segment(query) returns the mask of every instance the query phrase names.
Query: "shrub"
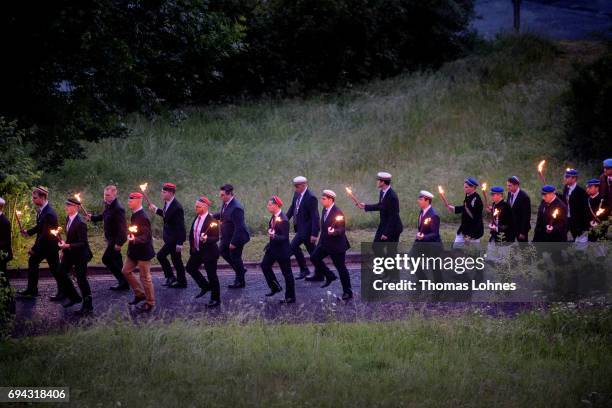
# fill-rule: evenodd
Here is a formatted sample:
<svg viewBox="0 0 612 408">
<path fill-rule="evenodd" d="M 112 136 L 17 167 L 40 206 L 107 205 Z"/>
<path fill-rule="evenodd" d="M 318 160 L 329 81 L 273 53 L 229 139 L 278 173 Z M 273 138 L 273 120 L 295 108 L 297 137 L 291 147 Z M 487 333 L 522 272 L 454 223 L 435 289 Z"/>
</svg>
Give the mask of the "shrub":
<svg viewBox="0 0 612 408">
<path fill-rule="evenodd" d="M 610 143 L 612 136 L 612 41 L 607 46 L 607 50 L 600 58 L 589 64 L 575 67 L 574 74 L 570 81 L 569 89 L 564 97 L 567 114 L 565 125 L 566 146 L 578 159 L 604 159 L 611 156 Z"/>
</svg>

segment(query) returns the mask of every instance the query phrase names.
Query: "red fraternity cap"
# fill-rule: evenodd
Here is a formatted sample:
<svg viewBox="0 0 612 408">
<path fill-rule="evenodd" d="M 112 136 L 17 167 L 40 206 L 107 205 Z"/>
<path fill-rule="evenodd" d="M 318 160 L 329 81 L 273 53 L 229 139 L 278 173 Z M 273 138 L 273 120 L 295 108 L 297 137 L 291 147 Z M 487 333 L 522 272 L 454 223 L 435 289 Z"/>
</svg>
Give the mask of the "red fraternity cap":
<svg viewBox="0 0 612 408">
<path fill-rule="evenodd" d="M 129 194 L 129 199 L 141 199 L 143 198 L 143 194 L 139 192 L 133 192 Z"/>
<path fill-rule="evenodd" d="M 206 196 L 203 195 L 199 197 L 197 201 L 205 204 L 209 206 L 210 206 L 211 202 Z"/>
<path fill-rule="evenodd" d="M 278 196 L 274 195 L 273 197 L 272 195 L 271 201 L 272 201 L 277 205 L 280 207 L 282 207 L 283 203 L 281 199 Z"/>
<path fill-rule="evenodd" d="M 176 190 L 176 185 L 172 183 L 164 183 L 162 188 L 163 190 L 175 192 Z"/>
</svg>

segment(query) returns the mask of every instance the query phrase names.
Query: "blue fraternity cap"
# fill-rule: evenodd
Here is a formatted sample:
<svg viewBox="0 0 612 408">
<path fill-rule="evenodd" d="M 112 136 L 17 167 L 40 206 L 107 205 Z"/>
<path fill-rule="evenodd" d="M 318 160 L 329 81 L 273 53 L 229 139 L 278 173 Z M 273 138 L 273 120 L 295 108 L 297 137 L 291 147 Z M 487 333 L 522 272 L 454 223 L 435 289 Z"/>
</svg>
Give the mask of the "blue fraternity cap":
<svg viewBox="0 0 612 408">
<path fill-rule="evenodd" d="M 612 158 L 608 158 L 603 161 L 603 166 L 608 168 L 612 167 Z"/>
<path fill-rule="evenodd" d="M 503 194 L 504 190 L 504 188 L 500 186 L 494 186 L 490 188 L 491 193 L 496 193 Z"/>
<path fill-rule="evenodd" d="M 473 177 L 469 177 L 465 179 L 465 183 L 473 187 L 477 187 L 479 184 L 476 179 L 472 178 Z"/>
<path fill-rule="evenodd" d="M 554 193 L 556 189 L 555 188 L 554 186 L 550 185 L 544 185 L 541 190 L 542 195 L 543 194 L 548 193 Z"/>
<path fill-rule="evenodd" d="M 595 185 L 599 186 L 600 184 L 600 180 L 596 178 L 595 178 L 588 180 L 587 185 L 588 186 Z"/>
<path fill-rule="evenodd" d="M 576 169 L 568 168 L 567 168 L 565 173 L 565 177 L 576 177 L 578 176 L 578 172 Z"/>
</svg>

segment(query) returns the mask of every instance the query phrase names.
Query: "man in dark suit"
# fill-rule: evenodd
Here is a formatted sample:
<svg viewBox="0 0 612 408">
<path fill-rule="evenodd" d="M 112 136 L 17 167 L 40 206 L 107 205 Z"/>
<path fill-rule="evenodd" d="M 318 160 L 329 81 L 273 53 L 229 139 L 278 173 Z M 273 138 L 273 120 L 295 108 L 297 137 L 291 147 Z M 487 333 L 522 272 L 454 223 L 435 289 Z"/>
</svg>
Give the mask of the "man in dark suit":
<svg viewBox="0 0 612 408">
<path fill-rule="evenodd" d="M 321 218 L 321 232 L 319 241 L 313 253 L 311 258 L 314 265 L 322 270 L 325 275 L 325 282 L 322 286 L 322 288 L 329 286 L 333 281 L 337 279 L 333 272 L 325 270 L 323 258 L 330 257 L 339 274 L 343 291 L 342 300 L 350 300 L 353 296 L 349 273 L 345 263 L 346 251 L 351 247 L 346 236 L 344 214 L 335 204 L 336 193 L 331 190 L 323 190 L 321 201 L 323 208 Z"/>
<path fill-rule="evenodd" d="M 219 220 L 221 225 L 220 249 L 221 255 L 235 271 L 235 279 L 233 284 L 228 285 L 229 289 L 245 288 L 245 275 L 246 271 L 242 259 L 242 252 L 245 244 L 249 242 L 250 236 L 248 228 L 245 221 L 244 209 L 239 201 L 235 198 L 233 186 L 228 183 L 220 187 L 220 198 L 223 202 L 222 207 L 220 212 L 214 215 L 215 219 Z"/>
<path fill-rule="evenodd" d="M 359 203 L 358 207 L 368 212 L 373 211 L 379 211 L 380 215 L 380 221 L 374 238 L 374 242 L 393 243 L 399 242 L 399 237 L 403 230 L 403 225 L 400 217 L 399 200 L 397 195 L 391 187 L 391 174 L 384 172 L 377 173 L 377 186 L 380 191 L 378 204 L 371 204 Z"/>
<path fill-rule="evenodd" d="M 86 219 L 89 221 L 98 222 L 103 221 L 104 235 L 107 246 L 101 260 L 118 281 L 117 285 L 109 287 L 112 290 L 128 290 L 129 286 L 122 273 L 123 261 L 121 253 L 121 249 L 127 240 L 127 225 L 125 211 L 117 199 L 117 188 L 113 185 L 109 185 L 104 190 L 104 199 L 105 207 L 103 213 L 98 215 L 88 214 Z"/>
<path fill-rule="evenodd" d="M 127 258 L 122 271 L 128 283 L 134 292 L 134 299 L 128 304 L 135 305 L 146 300 L 146 302 L 138 307 L 141 311 L 149 312 L 155 307 L 155 296 L 150 269 L 151 260 L 155 255 L 150 221 L 142 207 L 142 202 L 143 194 L 138 192 L 134 192 L 129 195 L 128 206 L 132 212 L 127 238 L 128 242 Z M 140 277 L 140 284 L 136 279 L 132 272 L 137 268 L 139 269 Z"/>
<path fill-rule="evenodd" d="M 274 196 L 267 202 L 267 210 L 270 212 L 271 216 L 268 226 L 269 243 L 265 246 L 265 253 L 261 263 L 261 268 L 267 283 L 271 291 L 265 296 L 272 296 L 282 291 L 282 288 L 277 280 L 272 268 L 273 264 L 277 261 L 284 277 L 286 289 L 285 294 L 285 299 L 280 303 L 295 303 L 295 297 L 294 278 L 292 273 L 290 260 L 291 254 L 291 247 L 289 241 L 289 221 L 287 217 L 281 210 L 283 203 L 279 197 Z"/>
<path fill-rule="evenodd" d="M 587 210 L 588 196 L 585 190 L 577 184 L 577 178 L 578 174 L 577 170 L 568 168 L 565 173 L 565 184 L 563 194 L 559 196 L 563 201 L 567 208 L 567 213 L 568 229 L 572 236 L 572 240 L 576 242 L 580 242 L 584 243 L 588 241 L 587 233 L 588 229 Z"/>
<path fill-rule="evenodd" d="M 475 191 L 479 184 L 476 179 L 469 177 L 464 180 L 464 188 L 465 196 L 463 204 L 459 206 L 447 205 L 448 210 L 457 214 L 461 214 L 461 224 L 457 232 L 456 237 L 454 242 L 454 246 L 460 247 L 465 243 L 479 243 L 481 238 L 484 234 L 483 218 L 482 214 L 483 208 L 483 204 L 481 196 Z"/>
<path fill-rule="evenodd" d="M 6 287 L 10 286 L 8 278 L 7 269 L 8 262 L 9 262 L 13 259 L 11 229 L 11 223 L 4 213 L 4 209 L 6 203 L 4 199 L 0 197 L 0 285 Z M 15 313 L 15 306 L 14 299 L 9 299 L 7 304 L 8 308 L 11 313 Z"/>
<path fill-rule="evenodd" d="M 162 188 L 161 196 L 164 202 L 164 208 L 160 209 L 151 203 L 148 208 L 159 216 L 163 218 L 163 238 L 164 244 L 157 254 L 157 258 L 167 279 L 163 285 L 172 288 L 186 288 L 187 286 L 184 266 L 181 255 L 183 244 L 186 238 L 186 233 L 183 208 L 175 196 L 177 186 L 172 183 L 165 183 Z M 176 271 L 176 277 L 175 277 L 170 263 L 167 258 L 169 254 Z"/>
<path fill-rule="evenodd" d="M 440 218 L 431 205 L 433 198 L 433 194 L 425 190 L 421 190 L 417 199 L 417 204 L 421 210 L 420 211 L 417 224 L 417 232 L 414 243 L 410 251 L 411 257 L 417 257 L 423 255 L 439 256 L 440 252 L 443 248 L 439 231 L 440 223 Z M 426 275 L 422 268 L 417 268 L 416 275 L 418 280 L 427 280 Z M 442 280 L 440 271 L 434 270 L 432 271 L 435 282 L 441 282 Z M 399 274 L 393 274 L 389 277 L 396 282 L 399 278 Z"/>
<path fill-rule="evenodd" d="M 440 219 L 431 204 L 433 198 L 433 194 L 422 189 L 419 194 L 417 201 L 418 206 L 421 208 L 419 215 L 417 226 L 417 233 L 415 241 L 422 242 L 441 242 L 441 238 L 439 233 Z"/>
<path fill-rule="evenodd" d="M 612 158 L 608 158 L 603 161 L 603 172 L 600 176 L 600 182 L 599 193 L 602 197 L 606 204 L 607 208 L 612 208 Z"/>
<path fill-rule="evenodd" d="M 567 242 L 567 208 L 561 199 L 559 199 L 555 193 L 555 187 L 551 185 L 544 185 L 541 190 L 542 196 L 542 201 L 539 207 L 534 233 L 533 242 Z"/>
<path fill-rule="evenodd" d="M 219 250 L 217 244 L 219 240 L 219 227 L 218 223 L 209 212 L 210 200 L 204 196 L 200 196 L 195 203 L 195 208 L 196 216 L 192 223 L 189 234 L 190 252 L 190 257 L 187 263 L 186 268 L 187 273 L 190 274 L 201 290 L 196 299 L 201 297 L 211 290 L 210 300 L 206 307 L 216 307 L 220 305 L 220 286 L 217 271 L 217 266 L 219 255 Z M 199 269 L 203 263 L 208 279 L 208 280 L 202 275 Z"/>
<path fill-rule="evenodd" d="M 520 188 L 520 179 L 516 176 L 512 176 L 507 180 L 508 194 L 507 202 L 510 206 L 512 211 L 512 217 L 514 225 L 514 230 L 516 241 L 521 242 L 528 242 L 528 234 L 531 228 L 530 222 L 531 220 L 531 203 L 530 198 L 524 190 Z"/>
<path fill-rule="evenodd" d="M 588 236 L 588 240 L 592 242 L 597 241 L 600 236 L 605 236 L 607 232 L 607 226 L 598 234 L 594 229 L 598 227 L 604 220 L 607 220 L 610 215 L 610 209 L 607 205 L 605 200 L 599 192 L 601 183 L 600 179 L 595 178 L 588 181 L 586 191 L 588 195 L 587 217 L 591 230 Z"/>
<path fill-rule="evenodd" d="M 28 283 L 26 289 L 17 293 L 23 297 L 34 297 L 38 296 L 39 265 L 45 259 L 47 260 L 51 274 L 55 278 L 58 289 L 56 294 L 50 298 L 53 301 L 62 301 L 67 297 L 61 290 L 60 282 L 58 278 L 59 256 L 57 240 L 51 233 L 51 229 L 57 229 L 58 225 L 58 220 L 56 212 L 48 201 L 48 190 L 44 187 L 38 186 L 32 192 L 32 201 L 39 209 L 37 213 L 36 224 L 32 229 L 20 231 L 23 236 L 29 236 L 36 235 L 36 239 L 33 247 L 29 250 L 28 271 Z"/>
<path fill-rule="evenodd" d="M 295 235 L 291 242 L 291 250 L 297 261 L 300 269 L 300 275 L 295 279 L 305 279 L 311 281 L 320 281 L 324 280 L 322 272 L 315 269 L 314 274 L 311 276 L 300 246 L 304 245 L 309 254 L 312 256 L 319 233 L 318 199 L 311 192 L 308 188 L 308 180 L 302 176 L 298 176 L 293 179 L 295 190 L 290 208 L 288 210 L 286 215 L 288 219 L 293 219 L 293 224 Z"/>
<path fill-rule="evenodd" d="M 82 302 L 82 307 L 78 313 L 83 314 L 87 314 L 93 311 L 91 290 L 86 276 L 87 272 L 87 264 L 93 256 L 89 246 L 87 234 L 87 226 L 81 219 L 78 213 L 80 205 L 79 201 L 73 198 L 68 198 L 65 204 L 65 211 L 67 215 L 65 227 L 66 239 L 60 240 L 58 244 L 59 248 L 62 252 L 59 274 L 62 284 L 63 292 L 68 298 L 68 302 L 62 305 L 67 308 Z M 81 295 L 78 294 L 70 278 L 70 272 L 74 268 Z"/>
<path fill-rule="evenodd" d="M 500 186 L 493 186 L 490 190 L 492 199 L 491 216 L 491 222 L 489 225 L 490 233 L 491 235 L 489 241 L 498 243 L 505 242 L 514 242 L 515 238 L 513 215 L 511 207 L 503 198 L 504 189 Z"/>
</svg>

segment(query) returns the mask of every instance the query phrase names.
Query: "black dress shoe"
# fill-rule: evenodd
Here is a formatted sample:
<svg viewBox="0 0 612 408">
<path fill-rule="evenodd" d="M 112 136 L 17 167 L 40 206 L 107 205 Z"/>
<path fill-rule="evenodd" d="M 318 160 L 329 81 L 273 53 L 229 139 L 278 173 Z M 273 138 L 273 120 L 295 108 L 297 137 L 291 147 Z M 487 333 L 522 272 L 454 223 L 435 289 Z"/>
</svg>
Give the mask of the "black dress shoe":
<svg viewBox="0 0 612 408">
<path fill-rule="evenodd" d="M 245 287 L 245 282 L 235 282 L 232 284 L 228 285 L 228 288 L 232 289 L 243 288 Z"/>
<path fill-rule="evenodd" d="M 306 278 L 309 274 L 310 272 L 307 270 L 303 270 L 305 271 L 300 271 L 299 275 L 294 279 L 299 280 Z"/>
<path fill-rule="evenodd" d="M 285 298 L 287 299 L 280 300 L 280 302 L 278 303 L 285 304 L 291 304 L 296 302 L 296 299 L 294 298 Z"/>
<path fill-rule="evenodd" d="M 176 281 L 167 286 L 170 288 L 180 289 L 187 288 L 187 284 L 185 283 L 180 283 L 177 281 Z"/>
<path fill-rule="evenodd" d="M 320 287 L 323 288 L 328 287 L 331 283 L 337 279 L 337 277 L 335 276 L 330 277 L 332 278 L 325 278 L 325 283 Z"/>
<path fill-rule="evenodd" d="M 38 292 L 37 291 L 33 291 L 29 289 L 25 289 L 25 290 L 18 291 L 16 292 L 19 297 L 28 298 L 33 298 L 38 296 Z"/>
<path fill-rule="evenodd" d="M 75 314 L 83 316 L 88 315 L 93 312 L 92 298 L 91 296 L 87 296 L 83 299 L 83 303 L 81 309 L 75 312 Z"/>
<path fill-rule="evenodd" d="M 306 279 L 304 280 L 309 281 L 323 281 L 326 279 L 322 276 L 308 276 L 304 278 Z"/>
<path fill-rule="evenodd" d="M 277 293 L 281 292 L 282 290 L 283 289 L 279 286 L 277 286 L 273 288 L 272 287 L 271 292 L 265 294 L 265 296 L 269 297 L 273 296 Z"/>
<path fill-rule="evenodd" d="M 209 308 L 211 308 L 218 307 L 220 305 L 220 301 L 216 300 L 211 300 L 205 305 Z"/>
<path fill-rule="evenodd" d="M 344 293 L 341 298 L 345 301 L 349 300 L 353 298 L 353 294 L 351 293 Z"/>
<path fill-rule="evenodd" d="M 68 297 L 64 294 L 62 293 L 58 293 L 53 296 L 50 297 L 49 300 L 52 301 L 56 302 L 65 300 Z"/>
<path fill-rule="evenodd" d="M 65 308 L 68 308 L 74 306 L 74 305 L 82 302 L 82 298 L 80 297 L 72 299 L 70 299 L 67 303 L 63 304 L 64 309 Z"/>
<path fill-rule="evenodd" d="M 137 310 L 143 312 L 151 312 L 149 311 L 153 310 L 154 306 L 148 303 L 145 303 L 137 306 Z"/>
<path fill-rule="evenodd" d="M 111 286 L 109 289 L 113 291 L 120 291 L 129 290 L 129 285 L 127 284 L 116 284 L 118 285 Z"/>
<path fill-rule="evenodd" d="M 146 297 L 134 297 L 132 301 L 128 302 L 129 305 L 135 305 L 141 302 L 146 300 Z"/>
<path fill-rule="evenodd" d="M 200 293 L 195 296 L 195 298 L 200 298 L 204 296 L 208 291 L 209 293 L 209 289 L 201 289 Z"/>
<path fill-rule="evenodd" d="M 175 282 L 177 281 L 175 277 L 169 277 L 171 278 L 166 278 L 165 282 L 161 284 L 163 285 L 161 286 L 169 286 Z"/>
</svg>

